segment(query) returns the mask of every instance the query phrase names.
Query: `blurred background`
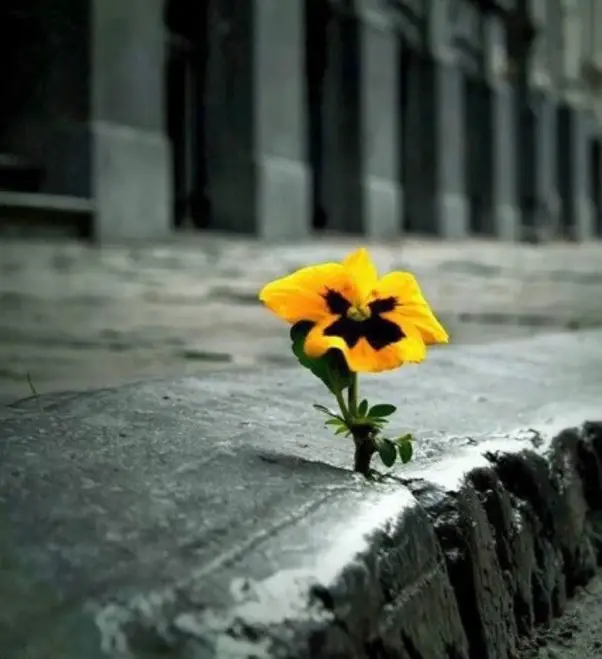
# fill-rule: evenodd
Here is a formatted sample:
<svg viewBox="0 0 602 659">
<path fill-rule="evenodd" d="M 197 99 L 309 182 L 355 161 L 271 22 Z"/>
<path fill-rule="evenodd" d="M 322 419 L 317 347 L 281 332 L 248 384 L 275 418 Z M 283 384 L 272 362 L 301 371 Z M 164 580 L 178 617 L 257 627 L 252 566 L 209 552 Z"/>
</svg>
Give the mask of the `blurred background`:
<svg viewBox="0 0 602 659">
<path fill-rule="evenodd" d="M 602 322 L 602 0 L 114 0 L 1 0 L 0 17 L 0 402 L 29 396 L 28 375 L 39 393 L 108 385 L 138 378 L 229 368 L 265 368 L 290 361 L 287 331 L 257 303 L 257 289 L 268 280 L 315 261 L 337 259 L 359 244 L 371 247 L 379 267 L 409 269 L 417 274 L 433 307 L 450 329 L 454 342 L 484 342 L 550 331 L 576 331 Z"/>
</svg>

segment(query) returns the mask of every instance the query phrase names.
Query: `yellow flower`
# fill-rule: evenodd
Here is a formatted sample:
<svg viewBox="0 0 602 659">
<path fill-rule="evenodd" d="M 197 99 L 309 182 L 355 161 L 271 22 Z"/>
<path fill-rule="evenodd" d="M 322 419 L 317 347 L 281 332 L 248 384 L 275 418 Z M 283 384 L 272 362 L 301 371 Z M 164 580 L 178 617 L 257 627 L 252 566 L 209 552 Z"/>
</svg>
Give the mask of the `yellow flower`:
<svg viewBox="0 0 602 659">
<path fill-rule="evenodd" d="M 269 283 L 260 291 L 259 298 L 277 316 L 291 324 L 305 321 L 313 324 L 306 338 L 304 350 L 308 357 L 319 358 L 332 348 L 342 352 L 352 372 L 376 372 L 394 369 L 406 363 L 418 363 L 426 358 L 426 344 L 448 343 L 448 334 L 436 318 L 425 299 L 414 276 L 407 272 L 392 272 L 379 279 L 377 270 L 367 251 L 362 248 L 348 255 L 342 263 L 327 263 L 303 268 L 292 274 Z"/>
</svg>

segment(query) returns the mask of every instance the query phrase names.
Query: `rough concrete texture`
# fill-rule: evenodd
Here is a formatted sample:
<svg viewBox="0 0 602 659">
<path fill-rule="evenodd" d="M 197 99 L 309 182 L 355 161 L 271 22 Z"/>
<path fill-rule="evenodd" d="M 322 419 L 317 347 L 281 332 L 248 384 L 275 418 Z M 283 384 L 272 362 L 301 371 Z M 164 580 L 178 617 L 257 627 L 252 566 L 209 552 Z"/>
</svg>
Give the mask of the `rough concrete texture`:
<svg viewBox="0 0 602 659">
<path fill-rule="evenodd" d="M 359 245 L 358 240 L 328 237 L 286 246 L 223 238 L 208 234 L 195 234 L 158 246 L 93 248 L 80 243 L 0 241 L 0 400 L 11 401 L 29 395 L 28 372 L 40 393 L 75 388 L 102 387 L 144 377 L 195 375 L 211 370 L 271 366 L 289 361 L 288 336 L 281 323 L 258 305 L 256 293 L 262 283 L 309 263 L 339 258 Z M 475 343 L 568 328 L 588 327 L 602 324 L 602 243 L 533 245 L 480 241 L 426 242 L 406 239 L 369 245 L 381 269 L 405 268 L 416 272 L 431 303 L 446 322 L 454 343 Z"/>
<path fill-rule="evenodd" d="M 590 331 L 489 345 L 449 347 L 432 351 L 426 364 L 362 381 L 363 393 L 373 400 L 398 403 L 393 432 L 415 431 L 416 460 L 375 484 L 350 473 L 351 446 L 325 430 L 310 403 L 324 401 L 325 391 L 304 371 L 285 369 L 251 375 L 229 372 L 198 379 L 160 380 L 91 392 L 52 395 L 28 400 L 0 410 L 0 593 L 0 649 L 8 659 L 152 658 L 423 659 L 505 659 L 516 656 L 522 640 L 564 609 L 568 597 L 591 577 L 602 557 L 602 423 L 598 423 L 602 390 L 602 331 Z"/>
<path fill-rule="evenodd" d="M 602 608 L 602 574 L 600 574 L 584 587 L 578 587 L 576 597 L 568 603 L 567 608 L 561 617 L 554 620 L 549 627 L 540 627 L 534 635 L 523 644 L 520 659 L 581 659 L 592 657 L 596 658 L 602 656 L 602 630 L 600 624 L 600 612 Z"/>
</svg>

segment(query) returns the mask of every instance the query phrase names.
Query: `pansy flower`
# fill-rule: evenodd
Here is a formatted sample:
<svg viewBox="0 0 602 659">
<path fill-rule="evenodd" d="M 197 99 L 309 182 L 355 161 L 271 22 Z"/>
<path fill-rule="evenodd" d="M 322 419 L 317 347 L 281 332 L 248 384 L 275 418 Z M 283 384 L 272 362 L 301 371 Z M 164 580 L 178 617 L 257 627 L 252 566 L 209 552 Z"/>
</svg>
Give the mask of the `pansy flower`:
<svg viewBox="0 0 602 659">
<path fill-rule="evenodd" d="M 424 297 L 414 276 L 407 272 L 392 272 L 379 279 L 377 270 L 367 251 L 362 248 L 350 254 L 340 263 L 327 263 L 306 267 L 268 284 L 260 291 L 259 298 L 276 315 L 290 324 L 311 323 L 311 329 L 305 338 L 304 351 L 309 358 L 319 358 L 332 349 L 339 350 L 343 355 L 350 370 L 356 373 L 392 370 L 406 363 L 417 363 L 426 359 L 426 345 L 449 342 L 448 334 L 436 318 Z"/>
</svg>

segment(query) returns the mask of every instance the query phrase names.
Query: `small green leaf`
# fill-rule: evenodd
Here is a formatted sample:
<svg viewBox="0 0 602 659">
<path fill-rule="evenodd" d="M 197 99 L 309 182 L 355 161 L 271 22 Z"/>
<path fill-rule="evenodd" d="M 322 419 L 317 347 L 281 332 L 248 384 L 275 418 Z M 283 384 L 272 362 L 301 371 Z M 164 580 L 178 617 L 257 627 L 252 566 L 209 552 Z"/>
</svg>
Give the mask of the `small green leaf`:
<svg viewBox="0 0 602 659">
<path fill-rule="evenodd" d="M 388 419 L 378 418 L 373 418 L 368 416 L 361 420 L 375 427 L 380 428 L 384 427 L 389 421 Z"/>
<path fill-rule="evenodd" d="M 337 435 L 346 434 L 350 434 L 350 432 L 347 426 L 345 425 L 346 426 L 342 426 L 335 431 L 335 436 Z"/>
<path fill-rule="evenodd" d="M 390 416 L 395 413 L 397 408 L 393 405 L 389 404 L 377 404 L 372 407 L 369 411 L 368 416 L 371 417 L 381 418 Z"/>
<path fill-rule="evenodd" d="M 325 425 L 334 426 L 344 426 L 346 427 L 345 421 L 341 418 L 333 418 L 325 421 Z"/>
<path fill-rule="evenodd" d="M 400 436 L 395 439 L 396 443 L 407 442 L 409 442 L 414 441 L 414 437 L 411 433 L 407 433 L 404 435 Z"/>
<path fill-rule="evenodd" d="M 359 417 L 365 417 L 368 410 L 369 404 L 367 400 L 363 399 L 359 404 L 358 406 L 357 413 Z"/>
<path fill-rule="evenodd" d="M 329 416 L 338 419 L 342 418 L 338 415 L 338 414 L 325 406 L 320 404 L 313 404 L 314 409 L 315 409 Z"/>
<path fill-rule="evenodd" d="M 382 462 L 387 467 L 391 467 L 394 463 L 397 457 L 395 443 L 388 439 L 383 438 L 378 441 L 378 452 Z"/>
<path fill-rule="evenodd" d="M 413 453 L 413 443 L 409 440 L 399 441 L 399 438 L 396 443 L 397 443 L 397 450 L 399 454 L 400 459 L 403 464 L 407 464 L 412 459 Z"/>
</svg>

